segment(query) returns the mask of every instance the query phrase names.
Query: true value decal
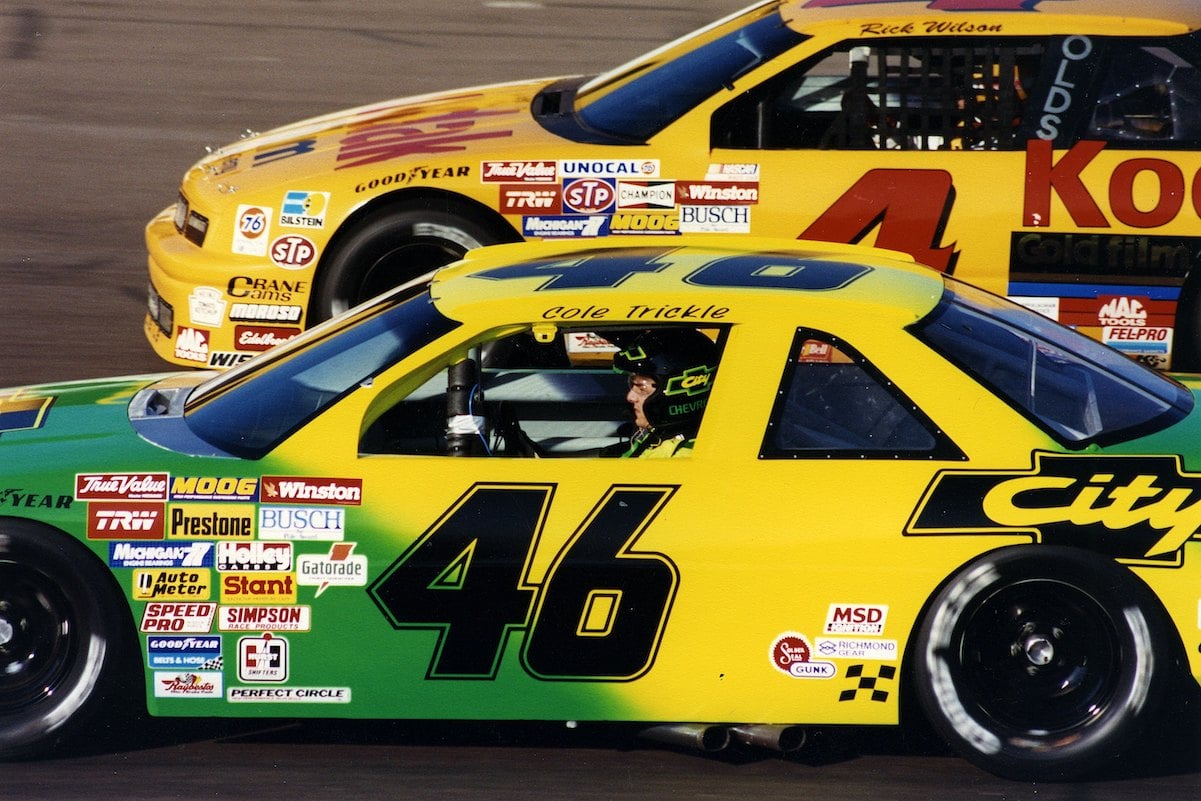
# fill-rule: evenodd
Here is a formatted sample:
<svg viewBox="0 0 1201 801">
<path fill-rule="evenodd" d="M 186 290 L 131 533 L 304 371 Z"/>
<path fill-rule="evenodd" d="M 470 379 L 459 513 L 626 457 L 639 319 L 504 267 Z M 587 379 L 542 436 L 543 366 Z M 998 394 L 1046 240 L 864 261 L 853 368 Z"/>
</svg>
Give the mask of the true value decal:
<svg viewBox="0 0 1201 801">
<path fill-rule="evenodd" d="M 1184 472 L 1177 456 L 1075 456 L 1041 453 L 1034 453 L 1032 469 L 1017 471 L 943 471 L 936 475 L 906 527 L 905 535 L 1030 534 L 1037 542 L 1086 548 L 1118 559 L 1154 565 L 1177 566 L 1182 563 L 1182 548 L 1188 540 L 1201 538 L 1201 473 Z"/>
</svg>

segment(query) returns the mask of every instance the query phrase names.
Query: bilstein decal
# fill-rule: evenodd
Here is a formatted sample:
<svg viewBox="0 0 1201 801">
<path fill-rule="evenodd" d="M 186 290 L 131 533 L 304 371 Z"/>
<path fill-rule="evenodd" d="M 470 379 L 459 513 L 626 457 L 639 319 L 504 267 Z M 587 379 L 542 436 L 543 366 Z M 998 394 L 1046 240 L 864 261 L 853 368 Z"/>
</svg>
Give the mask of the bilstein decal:
<svg viewBox="0 0 1201 801">
<path fill-rule="evenodd" d="M 1189 539 L 1201 539 L 1201 473 L 1184 473 L 1177 456 L 1069 456 L 1035 452 L 1032 469 L 1023 471 L 942 471 L 936 476 L 905 529 L 905 535 L 1030 534 L 1037 542 L 1086 548 L 1119 559 L 1173 567 L 1182 564 L 1182 548 Z"/>
</svg>

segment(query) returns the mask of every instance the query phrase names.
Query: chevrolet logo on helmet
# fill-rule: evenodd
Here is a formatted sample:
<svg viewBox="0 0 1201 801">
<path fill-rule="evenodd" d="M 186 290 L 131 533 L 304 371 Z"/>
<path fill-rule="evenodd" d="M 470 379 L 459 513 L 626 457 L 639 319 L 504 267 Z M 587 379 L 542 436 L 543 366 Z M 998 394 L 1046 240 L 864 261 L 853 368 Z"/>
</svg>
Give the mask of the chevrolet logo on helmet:
<svg viewBox="0 0 1201 801">
<path fill-rule="evenodd" d="M 694 368 L 687 369 L 681 375 L 670 377 L 664 390 L 664 395 L 671 396 L 682 394 L 692 396 L 707 393 L 710 389 L 714 368 L 702 365 Z"/>
</svg>

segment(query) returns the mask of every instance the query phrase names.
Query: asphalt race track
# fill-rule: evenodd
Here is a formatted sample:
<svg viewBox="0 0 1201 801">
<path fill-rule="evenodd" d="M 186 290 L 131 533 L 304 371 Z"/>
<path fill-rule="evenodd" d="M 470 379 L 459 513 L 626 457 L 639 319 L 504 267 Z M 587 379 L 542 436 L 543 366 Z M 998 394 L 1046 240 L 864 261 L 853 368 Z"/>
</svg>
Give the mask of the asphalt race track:
<svg viewBox="0 0 1201 801">
<path fill-rule="evenodd" d="M 15 0 L 0 11 L 0 386 L 172 369 L 152 354 L 141 333 L 146 281 L 142 227 L 153 214 L 174 202 L 181 174 L 205 149 L 232 140 L 244 129 L 260 130 L 333 110 L 410 94 L 518 78 L 593 72 L 610 67 L 744 5 L 743 0 L 548 0 L 544 2 L 413 0 L 210 0 L 206 4 L 113 0 L 53 3 Z M 279 723 L 147 722 L 99 733 L 93 748 L 62 753 L 51 760 L 3 766 L 0 799 L 357 798 L 455 799 L 794 798 L 816 801 L 942 799 L 1189 799 L 1201 797 L 1201 737 L 1195 711 L 1183 725 L 1195 738 L 1088 783 L 1038 786 L 997 780 L 925 741 L 875 733 L 819 732 L 813 745 L 793 755 L 739 752 L 707 755 L 647 743 L 621 727 Z"/>
</svg>

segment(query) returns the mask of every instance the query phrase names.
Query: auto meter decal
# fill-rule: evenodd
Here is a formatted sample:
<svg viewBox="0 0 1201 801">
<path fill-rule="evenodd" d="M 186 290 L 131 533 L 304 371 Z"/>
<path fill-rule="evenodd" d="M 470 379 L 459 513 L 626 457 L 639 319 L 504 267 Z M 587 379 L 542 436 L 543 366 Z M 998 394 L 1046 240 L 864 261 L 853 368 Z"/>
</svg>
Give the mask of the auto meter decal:
<svg viewBox="0 0 1201 801">
<path fill-rule="evenodd" d="M 1040 543 L 1081 547 L 1120 559 L 1177 567 L 1182 561 L 1182 548 L 1189 539 L 1197 538 L 1201 522 L 1201 473 L 1184 473 L 1178 456 L 1073 456 L 1035 452 L 1032 469 L 1017 471 L 941 471 L 935 478 L 906 527 L 905 535 L 1001 534 L 1006 533 L 1031 534 Z"/>
</svg>

